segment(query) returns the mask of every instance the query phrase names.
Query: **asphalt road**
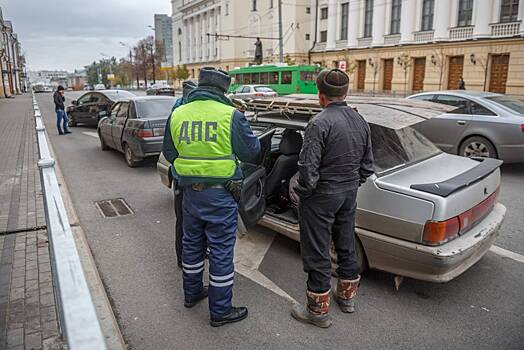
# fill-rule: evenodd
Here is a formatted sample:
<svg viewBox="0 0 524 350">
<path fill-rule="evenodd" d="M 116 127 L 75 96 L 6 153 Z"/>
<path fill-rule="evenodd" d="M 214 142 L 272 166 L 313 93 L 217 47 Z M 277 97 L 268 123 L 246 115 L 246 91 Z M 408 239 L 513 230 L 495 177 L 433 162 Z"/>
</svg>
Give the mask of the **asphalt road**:
<svg viewBox="0 0 524 350">
<path fill-rule="evenodd" d="M 355 315 L 342 314 L 334 304 L 331 310 L 335 322 L 331 328 L 324 330 L 298 323 L 289 316 L 291 301 L 237 273 L 235 279 L 234 304 L 249 306 L 250 316 L 246 321 L 216 329 L 209 326 L 207 306 L 205 302 L 190 310 L 183 308 L 181 273 L 175 263 L 172 205 L 172 193 L 159 182 L 154 159 L 133 170 L 127 167 L 123 155 L 113 151 L 101 151 L 95 128 L 75 127 L 72 135 L 58 136 L 55 127 L 55 117 L 49 94 L 39 94 L 38 99 L 52 144 L 100 273 L 112 302 L 125 338 L 131 349 L 191 349 L 224 348 L 237 349 L 270 348 L 274 349 L 327 348 L 388 349 L 452 348 L 463 349 L 524 349 L 524 264 L 490 252 L 466 273 L 446 284 L 435 284 L 406 279 L 398 292 L 394 290 L 393 275 L 371 270 L 364 274 Z M 263 229 L 258 229 L 248 234 L 270 244 L 258 270 L 293 299 L 303 302 L 304 298 L 305 275 L 302 270 L 298 243 Z M 504 166 L 500 201 L 508 206 L 508 215 L 496 245 L 524 255 L 524 165 Z M 134 215 L 110 219 L 103 218 L 95 206 L 96 201 L 111 198 L 124 198 L 134 211 Z M 68 92 L 69 101 L 73 94 Z"/>
</svg>

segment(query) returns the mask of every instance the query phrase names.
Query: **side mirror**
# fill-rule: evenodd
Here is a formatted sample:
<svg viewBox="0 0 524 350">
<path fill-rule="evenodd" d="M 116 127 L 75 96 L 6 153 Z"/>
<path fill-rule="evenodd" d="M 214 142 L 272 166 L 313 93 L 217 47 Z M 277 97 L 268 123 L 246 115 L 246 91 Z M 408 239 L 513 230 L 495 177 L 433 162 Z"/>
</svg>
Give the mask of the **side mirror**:
<svg viewBox="0 0 524 350">
<path fill-rule="evenodd" d="M 77 100 L 73 100 L 71 103 L 76 106 L 79 105 L 78 101 Z"/>
</svg>

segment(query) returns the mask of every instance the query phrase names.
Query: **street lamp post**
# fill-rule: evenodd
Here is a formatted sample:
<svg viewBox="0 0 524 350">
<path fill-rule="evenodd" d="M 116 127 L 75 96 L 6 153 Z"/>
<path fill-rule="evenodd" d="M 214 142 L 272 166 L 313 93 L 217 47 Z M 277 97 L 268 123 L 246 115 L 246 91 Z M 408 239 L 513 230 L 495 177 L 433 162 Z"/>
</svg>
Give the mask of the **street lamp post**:
<svg viewBox="0 0 524 350">
<path fill-rule="evenodd" d="M 129 48 L 129 52 L 130 66 L 132 70 L 133 68 L 133 63 L 132 48 L 131 46 L 124 43 L 125 42 L 120 42 L 120 45 Z M 135 68 L 136 75 L 137 89 L 139 88 L 139 79 L 138 68 Z M 130 76 L 129 78 L 130 86 L 131 84 L 132 76 Z"/>
<path fill-rule="evenodd" d="M 151 30 L 155 32 L 155 36 L 153 38 L 153 44 L 151 47 L 151 53 L 152 67 L 153 73 L 152 71 L 153 77 L 153 84 L 157 83 L 156 82 L 155 65 L 155 54 L 156 32 L 154 27 L 150 25 L 147 26 L 151 29 Z"/>
</svg>

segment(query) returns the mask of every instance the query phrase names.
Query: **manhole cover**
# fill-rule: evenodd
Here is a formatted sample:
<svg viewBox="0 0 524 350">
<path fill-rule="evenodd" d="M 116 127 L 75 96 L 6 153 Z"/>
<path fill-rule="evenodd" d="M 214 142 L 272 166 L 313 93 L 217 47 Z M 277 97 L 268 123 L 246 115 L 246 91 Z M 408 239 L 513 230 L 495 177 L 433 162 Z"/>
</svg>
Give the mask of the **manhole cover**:
<svg viewBox="0 0 524 350">
<path fill-rule="evenodd" d="M 133 212 L 129 205 L 125 201 L 125 200 L 121 198 L 115 199 L 109 199 L 96 202 L 94 203 L 100 212 L 105 218 L 109 218 L 123 216 L 133 214 Z"/>
</svg>

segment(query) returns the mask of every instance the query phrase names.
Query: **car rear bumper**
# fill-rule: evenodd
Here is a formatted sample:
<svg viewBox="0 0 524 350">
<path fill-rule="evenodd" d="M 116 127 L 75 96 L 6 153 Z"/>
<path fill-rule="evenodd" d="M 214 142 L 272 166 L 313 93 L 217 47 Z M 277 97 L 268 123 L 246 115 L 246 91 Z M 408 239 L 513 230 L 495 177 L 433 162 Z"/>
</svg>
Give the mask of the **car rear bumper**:
<svg viewBox="0 0 524 350">
<path fill-rule="evenodd" d="M 498 146 L 498 154 L 499 158 L 503 160 L 506 163 L 519 163 L 524 162 L 524 143 L 519 145 L 502 145 Z"/>
<path fill-rule="evenodd" d="M 364 248 L 367 258 L 370 267 L 399 275 L 432 282 L 447 282 L 460 275 L 484 256 L 495 240 L 506 213 L 506 207 L 498 203 L 486 218 L 465 234 L 443 245 L 433 247 L 405 241 L 361 229 L 356 229 Z"/>
<path fill-rule="evenodd" d="M 163 143 L 163 136 L 158 136 L 154 137 L 150 137 L 139 140 L 139 148 L 137 152 L 137 156 L 144 158 L 149 156 L 153 156 L 161 154 Z"/>
</svg>

